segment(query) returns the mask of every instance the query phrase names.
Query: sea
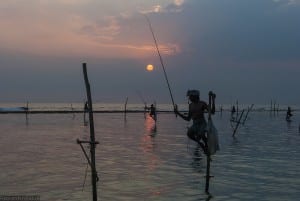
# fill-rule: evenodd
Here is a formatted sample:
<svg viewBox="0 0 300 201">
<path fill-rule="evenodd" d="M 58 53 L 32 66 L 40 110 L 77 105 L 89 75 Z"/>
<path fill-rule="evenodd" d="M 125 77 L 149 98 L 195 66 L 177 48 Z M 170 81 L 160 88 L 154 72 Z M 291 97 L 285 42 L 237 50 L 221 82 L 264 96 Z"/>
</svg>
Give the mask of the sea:
<svg viewBox="0 0 300 201">
<path fill-rule="evenodd" d="M 127 110 L 140 110 L 141 112 L 130 112 L 124 113 L 124 104 L 97 103 L 92 107 L 99 112 L 93 114 L 94 119 L 95 137 L 99 143 L 96 147 L 96 167 L 99 180 L 97 184 L 97 194 L 98 200 L 109 201 L 211 201 L 284 201 L 295 201 L 300 199 L 300 110 L 293 111 L 292 121 L 287 122 L 285 116 L 287 107 L 282 107 L 282 110 L 270 111 L 268 106 L 255 106 L 251 111 L 246 105 L 244 115 L 248 112 L 247 118 L 242 118 L 240 124 L 232 120 L 229 106 L 222 111 L 218 110 L 212 118 L 214 125 L 218 131 L 220 150 L 213 155 L 210 165 L 210 173 L 209 194 L 205 193 L 206 157 L 196 143 L 188 139 L 186 134 L 189 123 L 169 112 L 173 106 L 157 104 L 158 111 L 156 123 L 147 113 L 142 112 L 145 105 L 139 104 L 128 105 Z M 84 113 L 0 113 L 0 197 L 11 196 L 38 196 L 41 201 L 59 201 L 64 200 L 81 201 L 92 200 L 91 171 L 83 151 L 76 139 L 90 141 L 90 127 L 84 120 Z M 33 111 L 66 110 L 80 110 L 84 107 L 82 103 L 29 103 L 29 109 Z M 0 107 L 23 107 L 27 104 L 17 104 L 1 103 Z M 89 144 L 83 144 L 84 149 L 89 156 Z M 179 109 L 186 110 L 186 106 L 182 105 Z M 232 117 L 237 121 L 239 116 Z M 236 128 L 234 138 L 233 133 Z"/>
</svg>

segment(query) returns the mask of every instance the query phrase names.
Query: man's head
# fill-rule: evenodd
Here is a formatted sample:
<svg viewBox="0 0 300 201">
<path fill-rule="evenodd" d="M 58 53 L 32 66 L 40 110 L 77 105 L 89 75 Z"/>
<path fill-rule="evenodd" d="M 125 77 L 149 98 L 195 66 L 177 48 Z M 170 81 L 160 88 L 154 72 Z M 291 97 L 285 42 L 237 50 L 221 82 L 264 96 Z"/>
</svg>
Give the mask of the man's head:
<svg viewBox="0 0 300 201">
<path fill-rule="evenodd" d="M 188 90 L 187 93 L 187 95 L 192 102 L 196 102 L 199 101 L 200 92 L 197 90 Z"/>
</svg>

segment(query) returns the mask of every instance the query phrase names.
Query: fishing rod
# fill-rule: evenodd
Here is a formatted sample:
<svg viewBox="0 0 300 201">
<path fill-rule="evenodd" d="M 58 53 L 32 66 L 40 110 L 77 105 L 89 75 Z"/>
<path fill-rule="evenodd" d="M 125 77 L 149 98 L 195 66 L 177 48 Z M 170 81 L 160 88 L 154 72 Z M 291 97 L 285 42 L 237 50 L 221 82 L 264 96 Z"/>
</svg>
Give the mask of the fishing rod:
<svg viewBox="0 0 300 201">
<path fill-rule="evenodd" d="M 175 109 L 175 105 L 171 89 L 168 79 L 164 64 L 162 57 L 159 50 L 156 38 L 154 34 L 154 31 L 153 31 L 151 23 L 148 17 L 146 16 L 148 15 L 144 15 L 146 18 L 151 32 L 153 37 L 157 52 L 160 59 L 160 61 L 164 74 L 164 76 L 166 80 L 170 95 L 173 106 Z"/>
<path fill-rule="evenodd" d="M 139 91 L 136 91 L 136 93 L 137 93 L 139 97 L 142 101 L 144 104 L 144 117 L 146 120 L 146 114 L 147 104 L 145 100 Z"/>
<path fill-rule="evenodd" d="M 144 104 L 146 107 L 147 104 L 145 100 L 139 91 L 136 91 L 137 94 Z"/>
</svg>

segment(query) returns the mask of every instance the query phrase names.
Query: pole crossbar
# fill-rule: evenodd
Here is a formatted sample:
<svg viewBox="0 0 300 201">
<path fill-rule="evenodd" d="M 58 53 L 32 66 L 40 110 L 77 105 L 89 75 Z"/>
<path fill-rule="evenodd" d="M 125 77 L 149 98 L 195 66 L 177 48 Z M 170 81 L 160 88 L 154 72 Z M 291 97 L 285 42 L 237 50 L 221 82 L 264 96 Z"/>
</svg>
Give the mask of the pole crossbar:
<svg viewBox="0 0 300 201">
<path fill-rule="evenodd" d="M 81 140 L 77 139 L 77 143 L 80 144 L 84 143 L 93 144 L 99 144 L 99 142 L 98 141 L 92 142 L 91 141 Z"/>
</svg>

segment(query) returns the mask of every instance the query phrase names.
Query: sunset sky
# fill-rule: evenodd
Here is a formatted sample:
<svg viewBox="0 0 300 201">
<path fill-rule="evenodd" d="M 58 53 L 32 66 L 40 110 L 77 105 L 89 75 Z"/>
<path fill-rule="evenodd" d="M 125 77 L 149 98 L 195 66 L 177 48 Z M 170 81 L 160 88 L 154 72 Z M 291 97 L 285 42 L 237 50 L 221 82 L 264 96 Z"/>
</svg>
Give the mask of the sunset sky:
<svg viewBox="0 0 300 201">
<path fill-rule="evenodd" d="M 141 103 L 140 93 L 147 102 L 171 103 L 167 85 L 151 33 L 145 15 L 150 19 L 166 69 L 172 92 L 176 103 L 183 103 L 187 100 L 185 96 L 188 89 L 200 89 L 202 99 L 207 100 L 208 91 L 213 90 L 217 95 L 217 103 L 230 104 L 238 99 L 240 103 L 268 104 L 272 99 L 281 104 L 300 104 L 300 0 L 0 0 L 0 7 L 0 93 L 0 102 L 81 102 L 86 98 L 81 64 L 86 61 L 94 102 L 124 102 L 127 96 L 129 103 Z M 151 63 L 154 67 L 154 71 L 147 71 L 146 66 Z"/>
</svg>

